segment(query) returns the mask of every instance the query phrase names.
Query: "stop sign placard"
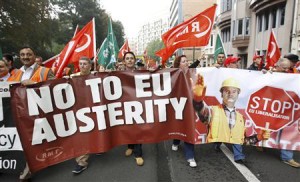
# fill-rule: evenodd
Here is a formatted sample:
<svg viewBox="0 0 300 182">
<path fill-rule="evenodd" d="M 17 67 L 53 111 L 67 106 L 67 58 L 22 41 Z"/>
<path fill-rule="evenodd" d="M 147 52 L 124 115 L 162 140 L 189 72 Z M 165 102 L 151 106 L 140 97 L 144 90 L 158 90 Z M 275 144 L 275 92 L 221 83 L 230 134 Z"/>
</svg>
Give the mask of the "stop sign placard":
<svg viewBox="0 0 300 182">
<path fill-rule="evenodd" d="M 294 111 L 295 103 L 293 99 L 285 90 L 268 86 L 266 86 L 251 94 L 247 105 L 246 112 L 249 117 L 254 123 L 256 127 L 264 129 L 268 129 L 272 131 L 277 131 L 283 128 L 287 125 L 294 121 Z M 266 123 L 268 123 L 268 128 L 266 128 Z"/>
</svg>

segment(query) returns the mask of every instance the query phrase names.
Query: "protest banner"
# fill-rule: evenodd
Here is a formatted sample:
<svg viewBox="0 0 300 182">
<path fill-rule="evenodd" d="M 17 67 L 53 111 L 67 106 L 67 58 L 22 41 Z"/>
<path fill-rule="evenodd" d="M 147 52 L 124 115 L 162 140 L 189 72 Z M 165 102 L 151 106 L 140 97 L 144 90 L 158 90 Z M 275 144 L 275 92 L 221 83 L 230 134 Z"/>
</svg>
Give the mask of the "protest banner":
<svg viewBox="0 0 300 182">
<path fill-rule="evenodd" d="M 273 116 L 278 112 L 283 116 L 290 116 L 288 122 L 282 125 L 277 129 L 271 130 L 271 137 L 264 141 L 264 147 L 277 148 L 292 150 L 300 150 L 299 109 L 299 95 L 300 86 L 296 84 L 300 79 L 297 75 L 280 73 L 266 74 L 254 71 L 219 68 L 201 68 L 196 70 L 166 69 L 151 73 L 147 71 L 125 72 L 111 72 L 97 73 L 86 76 L 81 76 L 70 79 L 61 79 L 43 82 L 28 86 L 15 85 L 11 90 L 13 113 L 31 171 L 34 172 L 54 164 L 79 156 L 83 154 L 105 152 L 116 146 L 131 143 L 155 143 L 171 139 L 179 139 L 190 143 L 203 144 L 210 142 L 218 142 L 248 144 L 262 146 L 262 140 L 257 140 L 261 130 L 256 122 L 263 126 L 267 123 L 279 119 Z M 190 78 L 195 79 L 197 73 L 202 74 L 206 91 L 203 101 L 207 107 L 221 105 L 224 100 L 220 91 L 226 80 L 235 84 L 239 89 L 238 97 L 234 107 L 239 118 L 233 128 L 239 125 L 240 131 L 235 140 L 228 140 L 220 138 L 210 138 L 211 127 L 200 118 L 198 111 L 194 109 L 193 93 Z M 259 92 L 266 89 L 273 90 L 279 89 L 283 93 L 288 93 L 287 97 L 276 94 L 269 97 L 263 92 Z M 257 114 L 264 117 L 253 117 L 249 116 L 250 109 L 262 109 Z M 226 123 L 220 130 L 228 131 Z M 288 109 L 282 109 L 283 103 L 291 103 L 284 106 Z M 266 109 L 269 112 L 261 112 Z M 266 102 L 257 102 L 262 100 Z"/>
<path fill-rule="evenodd" d="M 15 86 L 12 90 L 12 104 L 17 107 L 13 108 L 22 142 L 31 171 L 34 172 L 50 165 L 88 153 L 95 153 L 104 152 L 118 145 L 133 143 L 153 143 L 174 138 L 191 142 L 194 142 L 193 127 L 193 122 L 194 115 L 192 101 L 187 99 L 191 97 L 191 92 L 189 84 L 189 79 L 181 70 L 174 69 L 167 71 L 161 71 L 153 73 L 145 72 L 122 72 L 100 73 L 77 77 L 72 79 L 61 79 L 40 83 L 26 87 L 22 86 Z"/>
<path fill-rule="evenodd" d="M 0 82 L 0 173 L 11 173 L 18 174 L 24 169 L 25 165 L 25 160 L 21 144 L 17 130 L 13 121 L 12 116 L 10 104 L 10 99 L 9 84 L 6 82 Z"/>
</svg>

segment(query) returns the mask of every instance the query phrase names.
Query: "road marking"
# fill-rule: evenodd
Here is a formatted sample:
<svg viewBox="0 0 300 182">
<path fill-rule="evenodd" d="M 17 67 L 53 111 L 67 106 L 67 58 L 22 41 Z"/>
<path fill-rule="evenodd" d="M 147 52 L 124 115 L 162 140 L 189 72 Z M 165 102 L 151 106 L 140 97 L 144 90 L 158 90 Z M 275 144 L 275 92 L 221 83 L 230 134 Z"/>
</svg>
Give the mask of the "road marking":
<svg viewBox="0 0 300 182">
<path fill-rule="evenodd" d="M 220 147 L 223 152 L 226 156 L 233 164 L 241 173 L 249 182 L 260 182 L 260 181 L 246 166 L 239 164 L 235 162 L 234 161 L 233 154 L 223 143 Z"/>
</svg>

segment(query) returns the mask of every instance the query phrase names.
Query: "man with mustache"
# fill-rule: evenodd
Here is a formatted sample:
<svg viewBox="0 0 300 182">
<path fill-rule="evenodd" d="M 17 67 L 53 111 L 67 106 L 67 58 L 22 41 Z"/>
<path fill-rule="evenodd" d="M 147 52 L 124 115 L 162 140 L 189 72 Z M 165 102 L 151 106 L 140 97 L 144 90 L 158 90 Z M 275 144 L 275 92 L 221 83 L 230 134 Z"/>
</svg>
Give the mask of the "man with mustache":
<svg viewBox="0 0 300 182">
<path fill-rule="evenodd" d="M 34 52 L 32 48 L 28 47 L 22 47 L 20 51 L 20 61 L 22 62 L 23 66 L 12 75 L 8 81 L 19 81 L 24 85 L 34 84 L 40 82 L 56 78 L 51 70 L 51 69 L 38 65 L 35 61 L 36 57 Z"/>
<path fill-rule="evenodd" d="M 20 51 L 20 61 L 22 62 L 23 66 L 12 75 L 7 81 L 13 81 L 20 82 L 24 85 L 28 85 L 33 84 L 51 79 L 54 79 L 55 77 L 51 69 L 40 66 L 36 63 L 35 62 L 36 57 L 34 52 L 32 48 L 30 47 L 22 47 Z M 20 180 L 23 181 L 27 180 L 31 177 L 31 173 L 29 169 L 27 162 L 25 168 L 19 177 Z"/>
</svg>

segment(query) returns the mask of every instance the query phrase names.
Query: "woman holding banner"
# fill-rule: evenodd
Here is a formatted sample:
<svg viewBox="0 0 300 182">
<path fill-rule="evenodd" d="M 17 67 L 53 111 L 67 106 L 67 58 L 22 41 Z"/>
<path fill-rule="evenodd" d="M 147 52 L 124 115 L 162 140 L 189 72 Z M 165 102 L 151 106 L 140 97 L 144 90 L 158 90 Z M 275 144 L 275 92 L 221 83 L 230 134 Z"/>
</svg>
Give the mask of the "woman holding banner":
<svg viewBox="0 0 300 182">
<path fill-rule="evenodd" d="M 184 146 L 185 156 L 186 159 L 189 164 L 189 166 L 193 168 L 198 166 L 194 158 L 194 144 L 189 144 L 191 143 L 184 142 Z M 185 55 L 180 55 L 182 56 L 178 56 L 174 61 L 173 66 L 174 68 L 187 69 L 189 68 L 188 61 Z M 178 149 L 179 143 L 180 145 L 180 140 L 175 139 L 173 140 L 172 149 L 173 151 L 177 151 Z M 191 67 L 193 65 L 192 63 Z M 199 60 L 198 63 L 199 65 Z"/>
</svg>

